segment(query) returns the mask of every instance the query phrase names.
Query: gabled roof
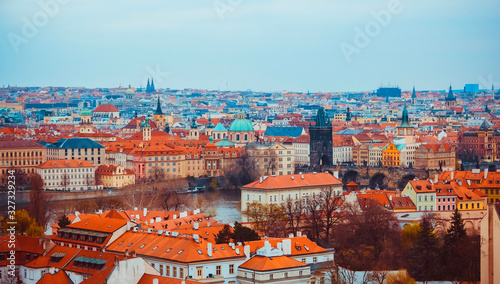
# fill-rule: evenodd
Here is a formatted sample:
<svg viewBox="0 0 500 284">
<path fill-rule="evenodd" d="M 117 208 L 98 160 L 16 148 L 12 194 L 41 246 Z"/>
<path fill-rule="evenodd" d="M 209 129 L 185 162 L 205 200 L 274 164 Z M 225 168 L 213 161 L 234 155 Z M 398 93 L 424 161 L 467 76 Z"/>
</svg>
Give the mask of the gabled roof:
<svg viewBox="0 0 500 284">
<path fill-rule="evenodd" d="M 110 104 L 104 104 L 96 107 L 93 111 L 94 112 L 119 112 L 119 111 L 114 105 Z"/>
<path fill-rule="evenodd" d="M 41 149 L 45 148 L 44 146 L 36 142 L 32 141 L 29 141 L 17 140 L 15 141 L 0 141 L 0 149 L 17 148 L 37 148 Z"/>
<path fill-rule="evenodd" d="M 74 283 L 63 270 L 61 270 L 54 274 L 47 273 L 36 283 L 39 284 L 72 284 Z"/>
<path fill-rule="evenodd" d="M 280 256 L 268 257 L 256 255 L 245 262 L 237 268 L 241 268 L 256 271 L 268 271 L 286 269 L 292 268 L 307 267 L 310 265 L 299 261 L 286 256 Z"/>
<path fill-rule="evenodd" d="M 64 138 L 62 139 L 61 139 L 56 142 L 49 144 L 45 145 L 49 148 L 64 149 L 73 149 L 94 148 L 104 148 L 104 146 L 90 139 L 86 138 Z"/>
<path fill-rule="evenodd" d="M 49 160 L 37 166 L 37 168 L 44 169 L 69 168 L 80 168 L 95 167 L 94 165 L 84 160 L 80 159 L 76 159 L 74 160 Z"/>
<path fill-rule="evenodd" d="M 434 187 L 432 185 L 428 180 L 410 180 L 412 181 L 408 181 L 416 192 L 417 193 L 435 193 L 436 191 Z"/>
<path fill-rule="evenodd" d="M 92 217 L 69 225 L 65 228 L 76 229 L 87 230 L 101 232 L 111 233 L 119 229 L 127 224 L 127 221 L 123 219 L 119 219 L 106 217 L 107 218 L 97 217 Z"/>
<path fill-rule="evenodd" d="M 244 188 L 267 189 L 288 188 L 296 188 L 316 186 L 340 185 L 343 183 L 329 173 L 308 173 L 306 174 L 283 175 L 275 176 L 268 176 L 267 178 L 263 178 L 262 181 L 258 180 L 244 186 Z"/>
</svg>

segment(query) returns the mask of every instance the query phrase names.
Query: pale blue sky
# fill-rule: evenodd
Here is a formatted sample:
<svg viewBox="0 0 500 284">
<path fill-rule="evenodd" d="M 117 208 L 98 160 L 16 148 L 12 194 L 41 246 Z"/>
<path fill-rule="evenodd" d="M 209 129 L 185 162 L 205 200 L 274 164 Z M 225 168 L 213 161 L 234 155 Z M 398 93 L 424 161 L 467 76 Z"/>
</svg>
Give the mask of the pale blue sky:
<svg viewBox="0 0 500 284">
<path fill-rule="evenodd" d="M 0 4 L 0 85 L 114 87 L 131 84 L 138 88 L 149 74 L 155 77 L 157 88 L 186 88 L 270 91 L 371 91 L 383 84 L 398 84 L 404 90 L 409 90 L 415 82 L 417 89 L 446 89 L 451 82 L 455 90 L 463 87 L 464 83 L 479 83 L 491 89 L 491 82 L 500 82 L 500 0 L 473 1 L 469 0 L 438 1 L 424 0 L 336 0 L 280 1 L 262 0 L 169 1 L 163 0 L 2 0 Z M 400 3 L 387 24 L 375 26 L 373 13 L 386 10 L 391 3 Z M 361 46 L 355 44 L 356 29 L 364 30 L 372 27 L 369 43 Z M 342 43 L 359 49 L 347 59 L 341 48 Z M 56 11 L 49 16 L 40 3 L 57 3 Z M 34 25 L 37 31 L 30 34 L 25 20 Z"/>
</svg>

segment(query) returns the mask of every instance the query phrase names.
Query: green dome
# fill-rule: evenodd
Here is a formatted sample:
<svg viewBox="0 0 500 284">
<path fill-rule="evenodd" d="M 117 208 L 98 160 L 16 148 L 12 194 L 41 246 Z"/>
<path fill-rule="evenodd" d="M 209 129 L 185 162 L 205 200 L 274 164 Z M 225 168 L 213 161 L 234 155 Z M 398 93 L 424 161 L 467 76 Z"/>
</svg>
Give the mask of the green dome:
<svg viewBox="0 0 500 284">
<path fill-rule="evenodd" d="M 235 145 L 235 144 L 227 139 L 227 137 L 224 137 L 224 139 L 214 144 L 217 146 L 220 147 L 231 147 Z"/>
<path fill-rule="evenodd" d="M 251 122 L 243 117 L 245 116 L 243 115 L 238 115 L 238 119 L 237 117 L 231 124 L 229 128 L 229 131 L 236 132 L 243 132 L 252 131 L 254 130 Z"/>
<path fill-rule="evenodd" d="M 91 111 L 89 109 L 85 108 L 81 111 L 81 115 L 92 115 Z"/>
</svg>

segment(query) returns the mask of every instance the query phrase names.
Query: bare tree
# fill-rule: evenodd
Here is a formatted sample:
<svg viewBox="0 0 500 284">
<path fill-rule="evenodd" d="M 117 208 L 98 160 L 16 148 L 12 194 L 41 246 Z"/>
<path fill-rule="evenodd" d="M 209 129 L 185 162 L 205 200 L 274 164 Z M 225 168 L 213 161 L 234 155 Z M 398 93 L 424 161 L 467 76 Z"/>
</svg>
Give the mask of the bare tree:
<svg viewBox="0 0 500 284">
<path fill-rule="evenodd" d="M 189 185 L 187 180 L 179 178 L 177 179 L 170 179 L 157 185 L 159 188 L 158 192 L 159 206 L 165 210 L 172 210 L 176 211 L 180 210 L 185 207 L 187 200 L 186 196 L 177 192 L 184 188 L 185 188 Z"/>
<path fill-rule="evenodd" d="M 44 186 L 44 182 L 42 178 L 39 174 L 33 174 L 31 177 L 30 203 L 28 212 L 37 222 L 41 226 L 45 229 L 48 219 L 48 209 L 47 211 L 48 203 L 48 198 L 43 188 Z"/>
<path fill-rule="evenodd" d="M 152 184 L 144 184 L 140 185 L 133 185 L 127 186 L 121 189 L 122 193 L 121 196 L 124 206 L 128 208 L 135 208 L 133 207 L 142 208 L 150 208 L 154 207 L 158 201 L 158 195 L 159 191 L 153 188 Z"/>
<path fill-rule="evenodd" d="M 312 234 L 312 238 L 316 240 L 320 240 L 320 237 L 325 227 L 324 218 L 323 220 L 322 202 L 319 197 L 309 198 L 303 199 L 304 205 L 306 212 L 305 220 L 308 228 Z"/>
<path fill-rule="evenodd" d="M 297 200 L 292 200 L 291 198 L 287 198 L 287 200 L 281 204 L 281 208 L 285 215 L 287 220 L 287 231 L 296 235 L 300 228 L 302 217 L 303 219 L 303 212 L 304 208 L 301 202 Z"/>
<path fill-rule="evenodd" d="M 62 177 L 61 178 L 61 185 L 64 189 L 65 191 L 67 188 L 70 184 L 70 178 L 68 174 L 67 173 L 63 173 Z"/>
</svg>

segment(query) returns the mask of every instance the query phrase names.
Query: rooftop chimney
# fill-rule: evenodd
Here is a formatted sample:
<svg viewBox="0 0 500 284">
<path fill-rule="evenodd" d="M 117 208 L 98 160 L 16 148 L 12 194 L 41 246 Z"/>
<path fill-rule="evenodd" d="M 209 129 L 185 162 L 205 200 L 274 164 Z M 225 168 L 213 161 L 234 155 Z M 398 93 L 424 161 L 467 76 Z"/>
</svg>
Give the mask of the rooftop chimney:
<svg viewBox="0 0 500 284">
<path fill-rule="evenodd" d="M 212 257 L 212 251 L 213 253 L 212 247 L 212 243 L 208 242 L 207 245 L 207 253 L 209 257 Z"/>
<path fill-rule="evenodd" d="M 198 230 L 199 228 L 199 224 L 197 221 L 193 223 L 193 228 L 194 230 Z"/>
<path fill-rule="evenodd" d="M 249 245 L 245 245 L 244 248 L 244 253 L 247 259 L 250 258 L 250 247 Z"/>
<path fill-rule="evenodd" d="M 143 211 L 143 216 L 145 217 L 146 216 L 148 211 L 147 208 L 144 208 Z"/>
<path fill-rule="evenodd" d="M 198 244 L 199 240 L 199 235 L 197 234 L 193 234 L 193 238 Z"/>
<path fill-rule="evenodd" d="M 235 248 L 237 249 L 235 251 L 238 256 L 240 253 L 239 248 Z"/>
<path fill-rule="evenodd" d="M 159 279 L 158 278 L 154 278 L 153 280 L 153 284 L 159 284 Z"/>
<path fill-rule="evenodd" d="M 302 232 L 300 231 L 297 232 L 297 237 L 301 237 L 302 236 Z"/>
<path fill-rule="evenodd" d="M 451 171 L 451 179 L 449 180 L 453 181 L 454 179 L 454 171 Z"/>
<path fill-rule="evenodd" d="M 207 222 L 207 227 L 210 227 L 211 226 L 211 222 Z"/>
<path fill-rule="evenodd" d="M 487 167 L 484 171 L 484 179 L 487 179 L 488 173 L 488 169 Z"/>
<path fill-rule="evenodd" d="M 334 171 L 334 173 L 333 174 L 335 178 L 339 179 L 339 172 L 338 171 Z"/>
</svg>

